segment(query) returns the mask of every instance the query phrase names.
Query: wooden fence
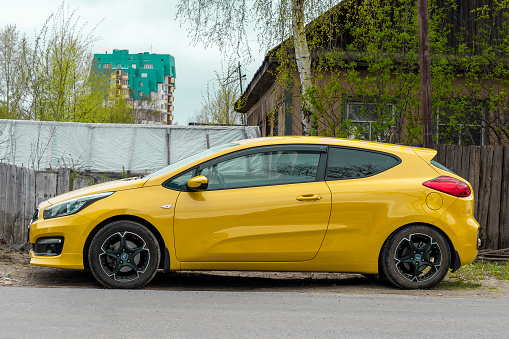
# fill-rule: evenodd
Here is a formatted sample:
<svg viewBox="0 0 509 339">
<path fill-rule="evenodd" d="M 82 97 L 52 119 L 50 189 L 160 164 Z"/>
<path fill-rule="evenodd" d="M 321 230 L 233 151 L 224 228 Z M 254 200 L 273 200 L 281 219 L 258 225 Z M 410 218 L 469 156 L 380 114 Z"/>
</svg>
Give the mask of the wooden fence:
<svg viewBox="0 0 509 339">
<path fill-rule="evenodd" d="M 437 149 L 437 155 L 436 160 L 470 182 L 474 190 L 475 204 L 475 217 L 481 226 L 480 235 L 483 249 L 502 249 L 509 248 L 509 147 L 501 146 L 449 146 L 439 145 Z"/>
<path fill-rule="evenodd" d="M 8 242 L 17 243 L 22 243 L 26 242 L 27 236 L 27 228 L 37 203 L 45 200 L 51 197 L 69 191 L 69 176 L 62 169 L 59 173 L 41 172 L 30 169 L 0 163 L 0 233 Z"/>
<path fill-rule="evenodd" d="M 77 175 L 72 173 L 70 169 L 62 169 L 53 172 L 47 171 L 36 171 L 31 169 L 0 163 L 0 237 L 4 237 L 6 241 L 16 244 L 21 244 L 27 242 L 27 228 L 34 212 L 35 208 L 39 203 L 57 195 L 67 192 L 72 189 L 76 189 L 98 183 L 119 178 L 122 174 L 108 174 L 108 176 L 101 173 L 88 173 Z"/>
<path fill-rule="evenodd" d="M 475 215 L 481 226 L 480 233 L 483 249 L 498 249 L 509 248 L 509 147 L 495 146 L 438 146 L 436 160 L 469 181 L 473 185 L 475 200 Z M 21 168 L 0 163 L 0 233 L 8 242 L 21 244 L 27 240 L 27 228 L 34 210 L 37 204 L 56 195 L 69 191 L 71 187 L 75 189 L 92 184 L 117 178 L 120 174 L 92 176 L 88 175 L 72 176 L 70 169 L 63 169 L 56 172 L 39 172 L 32 169 Z"/>
</svg>

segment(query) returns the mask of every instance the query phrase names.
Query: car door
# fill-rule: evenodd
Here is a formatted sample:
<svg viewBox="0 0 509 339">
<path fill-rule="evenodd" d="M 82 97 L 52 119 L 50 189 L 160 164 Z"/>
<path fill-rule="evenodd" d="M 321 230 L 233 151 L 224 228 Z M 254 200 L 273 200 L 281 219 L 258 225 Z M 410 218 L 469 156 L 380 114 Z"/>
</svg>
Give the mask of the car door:
<svg viewBox="0 0 509 339">
<path fill-rule="evenodd" d="M 206 176 L 209 181 L 208 190 L 201 192 L 182 191 L 176 202 L 174 225 L 176 254 L 178 260 L 182 262 L 290 262 L 310 260 L 317 254 L 327 229 L 331 206 L 331 193 L 323 178 L 325 170 L 326 147 L 309 145 L 261 147 L 242 151 L 202 164 L 195 173 Z"/>
</svg>

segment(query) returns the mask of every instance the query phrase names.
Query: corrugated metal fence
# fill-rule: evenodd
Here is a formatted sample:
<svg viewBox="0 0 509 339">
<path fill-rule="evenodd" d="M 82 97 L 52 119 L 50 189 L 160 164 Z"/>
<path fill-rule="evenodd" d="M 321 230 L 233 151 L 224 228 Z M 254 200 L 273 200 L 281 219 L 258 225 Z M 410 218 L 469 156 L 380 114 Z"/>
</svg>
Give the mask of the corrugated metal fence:
<svg viewBox="0 0 509 339">
<path fill-rule="evenodd" d="M 438 146 L 436 160 L 466 179 L 472 184 L 476 198 L 475 215 L 481 226 L 480 236 L 485 249 L 495 249 L 509 248 L 509 147 L 495 146 Z M 52 172 L 37 171 L 0 163 L 0 235 L 4 236 L 7 241 L 20 244 L 26 241 L 26 230 L 35 207 L 39 203 L 53 196 L 69 191 L 70 187 L 77 188 L 112 179 L 111 175 L 98 178 L 75 177 L 68 168 Z"/>
</svg>

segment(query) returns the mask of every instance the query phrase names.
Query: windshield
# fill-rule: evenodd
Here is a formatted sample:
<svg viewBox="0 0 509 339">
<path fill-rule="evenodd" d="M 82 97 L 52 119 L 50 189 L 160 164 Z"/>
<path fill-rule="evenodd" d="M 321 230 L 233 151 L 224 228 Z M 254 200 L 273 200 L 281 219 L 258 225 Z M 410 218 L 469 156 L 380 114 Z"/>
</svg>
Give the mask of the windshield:
<svg viewBox="0 0 509 339">
<path fill-rule="evenodd" d="M 145 179 L 156 177 L 170 172 L 174 170 L 187 165 L 195 161 L 208 156 L 214 154 L 231 147 L 237 146 L 239 144 L 229 143 L 227 144 L 219 145 L 198 153 L 185 158 L 171 164 L 163 168 L 144 177 Z"/>
</svg>

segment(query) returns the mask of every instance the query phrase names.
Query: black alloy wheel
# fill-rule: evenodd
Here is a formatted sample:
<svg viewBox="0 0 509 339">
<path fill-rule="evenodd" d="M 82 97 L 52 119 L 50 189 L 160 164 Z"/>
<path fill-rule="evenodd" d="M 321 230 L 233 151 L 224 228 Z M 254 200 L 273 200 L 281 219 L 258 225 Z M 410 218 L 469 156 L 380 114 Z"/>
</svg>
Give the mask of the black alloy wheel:
<svg viewBox="0 0 509 339">
<path fill-rule="evenodd" d="M 397 286 L 404 289 L 424 289 L 433 287 L 441 281 L 447 273 L 450 266 L 451 258 L 451 252 L 448 242 L 440 232 L 431 227 L 424 225 L 413 225 L 399 230 L 392 234 L 388 239 L 384 245 L 381 256 L 383 272 L 392 283 Z"/>
<path fill-rule="evenodd" d="M 91 270 L 97 280 L 106 287 L 111 288 L 118 288 L 133 289 L 142 287 L 152 280 L 156 273 L 160 260 L 160 249 L 156 238 L 146 227 L 138 223 L 131 221 L 117 221 L 107 225 L 96 234 L 91 243 L 88 257 Z"/>
</svg>

